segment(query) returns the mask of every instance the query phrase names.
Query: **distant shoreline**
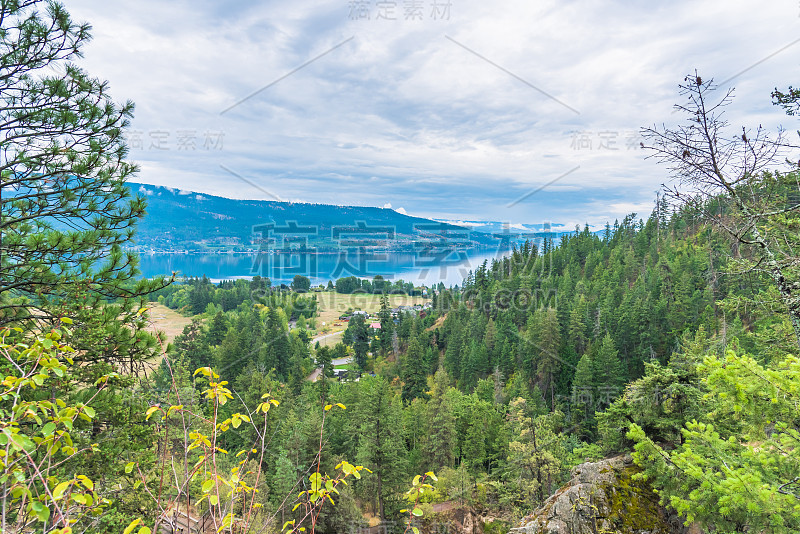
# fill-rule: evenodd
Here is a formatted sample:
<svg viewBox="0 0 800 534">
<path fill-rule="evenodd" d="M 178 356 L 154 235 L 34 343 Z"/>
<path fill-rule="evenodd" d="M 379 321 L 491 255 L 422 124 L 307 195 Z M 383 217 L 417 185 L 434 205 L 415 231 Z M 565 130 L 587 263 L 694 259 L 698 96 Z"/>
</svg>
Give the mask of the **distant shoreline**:
<svg viewBox="0 0 800 534">
<path fill-rule="evenodd" d="M 345 247 L 337 249 L 304 250 L 293 249 L 289 250 L 283 249 L 271 249 L 267 251 L 247 250 L 243 251 L 229 250 L 220 251 L 204 250 L 188 250 L 184 249 L 172 250 L 148 250 L 144 251 L 133 248 L 126 249 L 126 251 L 146 255 L 234 255 L 287 254 L 332 255 L 344 253 L 364 253 L 368 254 L 383 253 L 411 253 L 432 250 L 442 250 L 438 247 L 420 248 L 374 248 Z M 497 247 L 486 245 L 461 247 L 453 245 L 451 251 L 472 251 L 479 252 L 489 250 L 497 250 Z"/>
</svg>

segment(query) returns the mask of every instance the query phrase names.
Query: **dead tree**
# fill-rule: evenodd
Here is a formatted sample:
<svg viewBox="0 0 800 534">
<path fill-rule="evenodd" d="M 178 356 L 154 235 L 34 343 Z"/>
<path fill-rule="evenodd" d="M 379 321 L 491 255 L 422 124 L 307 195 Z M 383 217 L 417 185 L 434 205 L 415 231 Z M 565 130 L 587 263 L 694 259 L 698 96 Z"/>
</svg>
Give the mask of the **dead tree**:
<svg viewBox="0 0 800 534">
<path fill-rule="evenodd" d="M 724 116 L 725 108 L 732 102 L 733 90 L 729 89 L 720 97 L 716 97 L 717 88 L 711 80 L 705 81 L 697 73 L 686 77 L 680 87 L 680 93 L 686 100 L 674 107 L 688 118 L 687 123 L 673 128 L 662 127 L 643 128 L 644 148 L 650 151 L 649 158 L 655 158 L 669 167 L 674 182 L 665 187 L 668 196 L 682 206 L 694 211 L 729 235 L 735 243 L 747 246 L 751 252 L 752 270 L 765 274 L 776 286 L 782 306 L 788 311 L 798 346 L 800 346 L 800 276 L 798 247 L 800 239 L 798 211 L 800 207 L 800 185 L 796 166 L 787 173 L 777 170 L 792 148 L 780 130 L 773 138 L 762 126 L 752 130 L 743 128 L 732 133 Z"/>
</svg>

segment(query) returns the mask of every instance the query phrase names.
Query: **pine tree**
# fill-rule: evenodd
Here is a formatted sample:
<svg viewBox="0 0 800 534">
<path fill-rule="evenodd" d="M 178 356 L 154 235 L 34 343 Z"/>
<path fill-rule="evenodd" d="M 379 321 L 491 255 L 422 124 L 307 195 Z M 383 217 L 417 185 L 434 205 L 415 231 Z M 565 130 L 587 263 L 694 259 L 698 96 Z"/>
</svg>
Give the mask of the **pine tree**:
<svg viewBox="0 0 800 534">
<path fill-rule="evenodd" d="M 594 389 L 596 394 L 596 403 L 599 410 L 602 407 L 607 407 L 621 391 L 625 379 L 623 372 L 613 340 L 609 334 L 606 334 L 601 343 L 597 353 L 592 357 Z"/>
<path fill-rule="evenodd" d="M 590 437 L 590 431 L 593 425 L 594 404 L 595 392 L 594 387 L 593 364 L 591 358 L 588 354 L 584 354 L 580 359 L 577 365 L 573 381 L 572 398 L 571 400 L 573 423 L 579 426 L 578 435 L 583 439 Z"/>
<path fill-rule="evenodd" d="M 447 347 L 444 358 L 444 364 L 445 368 L 450 375 L 454 377 L 461 377 L 461 367 L 462 335 L 460 331 L 457 331 L 452 334 L 448 340 Z"/>
<path fill-rule="evenodd" d="M 426 470 L 436 470 L 445 467 L 452 467 L 455 461 L 456 435 L 455 420 L 453 406 L 447 394 L 449 389 L 450 379 L 446 371 L 440 368 L 436 373 L 433 380 L 434 384 L 431 398 L 426 406 L 426 430 L 423 440 L 423 460 Z"/>
<path fill-rule="evenodd" d="M 4 2 L 0 8 L 0 102 L 0 122 L 2 126 L 0 169 L 0 326 L 30 327 L 40 331 L 59 326 L 58 317 L 71 317 L 74 326 L 70 341 L 76 360 L 88 371 L 88 365 L 112 365 L 131 374 L 144 370 L 144 362 L 155 355 L 158 345 L 148 331 L 147 315 L 140 311 L 146 305 L 145 295 L 164 286 L 164 280 L 138 280 L 138 257 L 122 249 L 130 244 L 138 220 L 145 214 L 145 198 L 133 195 L 125 182 L 137 172 L 137 166 L 126 161 L 128 151 L 123 134 L 133 114 L 133 103 L 116 104 L 110 96 L 107 82 L 92 77 L 73 64 L 90 38 L 90 24 L 75 22 L 60 3 L 34 1 Z"/>
<path fill-rule="evenodd" d="M 206 333 L 206 341 L 209 346 L 218 346 L 226 336 L 228 329 L 228 325 L 223 312 L 217 312 L 211 322 Z"/>
<path fill-rule="evenodd" d="M 61 4 L 49 3 L 43 9 L 37 1 L 3 3 L 0 12 L 2 24 L 0 93 L 3 130 L 0 182 L 0 326 L 27 318 L 46 319 L 67 312 L 73 299 L 80 296 L 82 306 L 97 306 L 109 299 L 131 300 L 131 307 L 123 306 L 116 321 L 129 325 L 136 312 L 132 297 L 145 295 L 162 284 L 136 280 L 138 259 L 134 254 L 121 251 L 131 240 L 137 220 L 144 215 L 145 199 L 132 196 L 125 183 L 138 169 L 126 160 L 128 150 L 124 138 L 134 107 L 131 101 L 119 106 L 108 96 L 108 83 L 91 77 L 72 63 L 90 39 L 90 24 L 74 22 Z"/>
<path fill-rule="evenodd" d="M 402 389 L 402 401 L 407 404 L 416 398 L 427 398 L 426 390 L 427 384 L 427 380 L 423 358 L 422 349 L 417 339 L 413 338 L 410 343 L 403 359 L 403 377 L 404 383 Z"/>
<path fill-rule="evenodd" d="M 372 476 L 366 480 L 368 484 L 374 484 L 373 498 L 377 501 L 376 511 L 383 521 L 386 517 L 385 501 L 397 490 L 405 472 L 405 446 L 402 438 L 401 407 L 392 401 L 395 397 L 388 383 L 381 377 L 365 377 L 360 383 L 363 392 L 361 422 L 358 434 L 359 437 L 357 459 L 359 463 L 372 470 Z"/>
<path fill-rule="evenodd" d="M 272 366 L 276 369 L 278 376 L 285 380 L 288 376 L 290 351 L 290 344 L 287 331 L 285 329 L 283 321 L 278 313 L 277 309 L 273 306 L 267 311 L 266 328 L 264 339 L 266 345 L 267 357 Z"/>
<path fill-rule="evenodd" d="M 381 306 L 378 314 L 380 325 L 380 331 L 379 336 L 380 340 L 381 350 L 384 355 L 389 354 L 392 350 L 392 341 L 395 331 L 395 327 L 388 301 L 388 296 L 384 293 L 381 297 Z"/>
<path fill-rule="evenodd" d="M 356 364 L 361 370 L 365 370 L 367 366 L 367 353 L 369 350 L 369 345 L 370 339 L 368 330 L 363 315 L 355 315 L 350 321 L 347 329 L 351 340 L 354 352 L 354 360 Z"/>
<path fill-rule="evenodd" d="M 561 481 L 563 475 L 562 466 L 566 458 L 563 435 L 560 435 L 561 412 L 556 412 L 531 418 L 525 399 L 519 398 L 509 403 L 509 427 L 511 438 L 508 451 L 507 480 L 508 489 L 517 503 L 541 503 Z"/>
<path fill-rule="evenodd" d="M 327 404 L 328 394 L 330 386 L 329 382 L 334 376 L 334 367 L 332 361 L 332 356 L 331 349 L 326 346 L 321 346 L 316 352 L 316 360 L 317 366 L 321 371 L 318 380 L 318 387 L 321 404 Z"/>
<path fill-rule="evenodd" d="M 536 310 L 533 316 L 532 332 L 526 334 L 525 340 L 531 345 L 531 349 L 536 354 L 535 365 L 535 372 L 536 382 L 549 402 L 553 407 L 555 396 L 555 378 L 561 364 L 559 353 L 561 349 L 560 327 L 557 319 L 556 310 L 552 308 Z"/>
<path fill-rule="evenodd" d="M 586 323 L 587 321 L 587 305 L 585 296 L 581 293 L 576 299 L 569 316 L 569 327 L 568 331 L 569 341 L 577 354 L 581 355 L 585 351 L 587 343 L 586 333 L 587 329 Z"/>
</svg>

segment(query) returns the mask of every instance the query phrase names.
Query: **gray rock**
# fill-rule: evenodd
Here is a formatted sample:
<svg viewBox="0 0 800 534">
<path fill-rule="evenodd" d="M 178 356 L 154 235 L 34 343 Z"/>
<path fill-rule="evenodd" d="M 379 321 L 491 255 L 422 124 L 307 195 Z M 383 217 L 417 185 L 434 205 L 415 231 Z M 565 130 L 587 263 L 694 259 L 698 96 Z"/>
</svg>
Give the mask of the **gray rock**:
<svg viewBox="0 0 800 534">
<path fill-rule="evenodd" d="M 584 463 L 572 469 L 570 482 L 544 502 L 540 508 L 523 520 L 520 527 L 511 529 L 511 533 L 526 534 L 684 534 L 688 531 L 679 520 L 659 505 L 657 496 L 650 485 L 644 481 L 633 479 L 633 475 L 641 471 L 633 463 L 629 454 L 595 462 Z"/>
</svg>

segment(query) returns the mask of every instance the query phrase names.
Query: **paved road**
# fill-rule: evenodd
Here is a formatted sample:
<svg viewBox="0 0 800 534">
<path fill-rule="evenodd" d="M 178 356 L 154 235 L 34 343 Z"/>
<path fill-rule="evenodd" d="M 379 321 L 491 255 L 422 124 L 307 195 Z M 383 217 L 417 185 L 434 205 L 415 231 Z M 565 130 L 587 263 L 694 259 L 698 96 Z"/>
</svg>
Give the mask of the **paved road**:
<svg viewBox="0 0 800 534">
<path fill-rule="evenodd" d="M 321 373 L 321 369 L 317 367 L 307 378 L 307 380 L 314 382 L 316 382 L 318 379 Z"/>
</svg>

